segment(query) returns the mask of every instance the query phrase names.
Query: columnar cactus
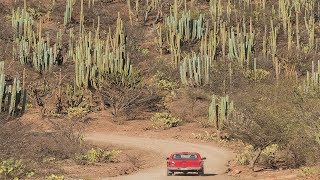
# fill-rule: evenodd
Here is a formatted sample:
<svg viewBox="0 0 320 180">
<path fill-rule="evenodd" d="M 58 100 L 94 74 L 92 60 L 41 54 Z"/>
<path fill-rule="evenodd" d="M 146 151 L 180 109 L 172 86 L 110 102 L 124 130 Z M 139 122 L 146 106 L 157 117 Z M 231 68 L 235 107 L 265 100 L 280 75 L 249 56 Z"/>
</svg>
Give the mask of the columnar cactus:
<svg viewBox="0 0 320 180">
<path fill-rule="evenodd" d="M 250 18 L 250 28 L 249 32 L 247 32 L 245 24 L 243 24 L 242 32 L 237 26 L 237 36 L 236 36 L 233 28 L 231 28 L 231 30 L 229 34 L 229 53 L 228 55 L 230 59 L 236 59 L 240 65 L 248 67 L 250 63 L 250 59 L 254 42 L 254 38 L 255 34 L 254 34 L 252 25 L 252 21 Z"/>
<path fill-rule="evenodd" d="M 41 74 L 45 72 L 51 72 L 53 66 L 57 57 L 57 44 L 54 44 L 51 48 L 50 44 L 50 40 L 49 37 L 45 38 L 42 37 L 42 21 L 40 21 L 37 31 L 37 34 L 34 32 L 31 33 L 33 34 L 31 39 L 29 39 L 23 36 L 21 39 L 16 38 L 15 43 L 17 45 L 18 57 L 21 64 L 26 65 L 32 65 L 33 68 Z M 58 42 L 58 46 L 61 46 L 61 42 L 59 40 Z M 59 32 L 57 35 L 58 39 L 60 37 Z"/>
<path fill-rule="evenodd" d="M 181 64 L 180 67 L 180 75 L 182 84 L 189 86 L 199 86 L 208 84 L 209 82 L 210 58 L 207 56 L 203 56 L 203 57 L 194 53 L 190 56 L 187 56 Z"/>
<path fill-rule="evenodd" d="M 26 89 L 21 90 L 23 89 L 20 87 L 20 82 L 18 78 L 14 78 L 13 83 L 12 85 L 6 85 L 5 79 L 4 68 L 4 61 L 0 62 L 0 112 L 8 112 L 8 114 L 12 116 L 17 115 L 20 111 L 20 114 L 23 114 L 25 110 L 27 94 Z M 22 104 L 21 101 L 21 96 L 22 98 Z"/>
<path fill-rule="evenodd" d="M 4 66 L 4 61 L 1 61 L 0 64 L 0 112 L 2 111 L 2 107 L 4 98 L 5 90 L 5 84 L 6 86 L 5 81 Z"/>
<path fill-rule="evenodd" d="M 222 130 L 225 122 L 229 119 L 230 116 L 234 109 L 233 101 L 230 100 L 228 95 L 221 97 L 220 98 L 220 103 L 218 102 L 219 98 L 214 95 L 212 96 L 212 100 L 209 107 L 209 123 L 213 124 L 217 131 L 218 130 Z"/>
<path fill-rule="evenodd" d="M 64 15 L 64 25 L 66 25 L 71 22 L 73 7 L 73 0 L 66 0 L 66 9 Z"/>
<path fill-rule="evenodd" d="M 80 38 L 76 43 L 74 49 L 69 49 L 69 54 L 75 62 L 75 70 L 76 74 L 75 81 L 76 86 L 81 87 L 91 87 L 98 88 L 98 80 L 102 80 L 108 75 L 121 75 L 122 81 L 124 83 L 125 78 L 131 76 L 132 72 L 132 66 L 128 55 L 126 49 L 126 37 L 124 33 L 123 22 L 118 14 L 117 26 L 114 34 L 112 33 L 110 28 L 105 42 L 100 38 L 99 31 L 100 22 L 98 18 L 98 26 L 96 30 L 94 38 L 92 36 L 92 32 L 84 33 L 83 31 Z"/>
<path fill-rule="evenodd" d="M 32 30 L 34 22 L 32 17 L 31 16 L 27 11 L 26 0 L 24 0 L 24 8 L 22 9 L 21 10 L 19 6 L 16 10 L 14 9 L 12 9 L 11 17 L 11 21 L 14 32 L 15 37 L 20 39 L 21 38 L 23 37 L 28 38 L 30 39 L 32 34 Z"/>
<path fill-rule="evenodd" d="M 220 19 L 222 15 L 222 9 L 223 9 L 222 5 L 221 0 L 210 0 L 210 11 L 211 17 L 213 22 L 220 21 Z M 228 8 L 226 8 L 230 10 L 230 3 L 228 3 Z M 230 13 L 232 12 L 228 11 L 228 15 L 230 15 L 229 13 Z"/>
<path fill-rule="evenodd" d="M 215 59 L 218 47 L 220 43 L 219 42 L 218 31 L 217 27 L 217 23 L 214 23 L 213 29 L 212 31 L 211 29 L 209 33 L 209 27 L 207 26 L 206 30 L 201 40 L 200 49 L 200 55 L 204 57 L 204 56 L 208 56 L 210 59 L 210 66 L 212 62 Z"/>
<path fill-rule="evenodd" d="M 306 16 L 304 17 L 305 19 L 305 25 L 308 32 L 309 38 L 309 45 L 308 50 L 312 50 L 314 48 L 315 44 L 315 19 L 313 14 L 311 15 L 310 16 L 308 20 Z"/>
<path fill-rule="evenodd" d="M 180 18 L 178 15 L 178 2 L 179 1 L 175 0 L 172 9 L 171 8 L 170 13 L 165 19 L 165 21 L 164 26 L 165 24 L 164 38 L 165 39 L 160 42 L 165 42 L 169 47 L 169 51 L 173 54 L 172 57 L 175 66 L 178 67 L 178 65 L 181 59 L 181 42 L 185 42 L 199 40 L 203 37 L 204 31 L 205 30 L 204 25 L 204 15 L 200 14 L 198 18 L 196 19 L 192 19 L 191 16 L 191 12 L 186 10 L 186 8 L 182 13 Z M 159 35 L 162 36 L 162 34 Z"/>
<path fill-rule="evenodd" d="M 306 79 L 303 83 L 303 89 L 304 93 L 309 94 L 319 94 L 320 92 L 320 60 L 318 60 L 318 66 L 316 69 L 314 62 L 312 62 L 312 70 L 311 74 L 308 70 Z"/>
</svg>

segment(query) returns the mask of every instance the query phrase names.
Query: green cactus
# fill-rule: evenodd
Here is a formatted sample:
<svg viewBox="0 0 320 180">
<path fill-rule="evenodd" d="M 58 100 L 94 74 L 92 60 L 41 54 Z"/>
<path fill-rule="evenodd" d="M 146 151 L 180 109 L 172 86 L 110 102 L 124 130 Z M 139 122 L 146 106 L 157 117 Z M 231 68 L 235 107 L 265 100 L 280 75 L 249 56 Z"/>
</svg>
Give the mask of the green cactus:
<svg viewBox="0 0 320 180">
<path fill-rule="evenodd" d="M 233 28 L 232 28 L 230 33 L 229 36 L 229 53 L 228 55 L 230 59 L 237 58 L 238 58 L 238 54 L 236 45 L 235 36 Z"/>
<path fill-rule="evenodd" d="M 181 17 L 178 16 L 178 4 L 177 0 L 174 3 L 174 7 L 170 10 L 170 14 L 165 18 L 165 22 L 164 24 L 165 28 L 163 40 L 162 37 L 162 32 L 159 36 L 161 44 L 166 43 L 170 47 L 169 50 L 172 54 L 174 64 L 177 68 L 181 59 L 181 43 L 191 41 L 201 40 L 204 34 L 205 29 L 204 26 L 205 25 L 204 20 L 204 15 L 201 13 L 197 19 L 192 19 L 190 11 L 185 10 L 181 13 Z"/>
<path fill-rule="evenodd" d="M 213 94 L 212 99 L 209 108 L 209 123 L 213 125 L 216 129 L 217 130 L 222 130 L 225 122 L 229 119 L 230 116 L 234 109 L 233 101 L 230 100 L 228 95 L 219 98 L 214 95 Z M 220 98 L 220 103 L 217 103 L 217 100 L 218 102 Z"/>
<path fill-rule="evenodd" d="M 190 55 L 185 57 L 183 62 L 180 65 L 180 76 L 182 84 L 189 86 L 199 86 L 208 84 L 209 82 L 210 58 L 207 56 L 201 57 L 201 56 L 194 53 L 190 56 Z"/>
<path fill-rule="evenodd" d="M 236 59 L 238 63 L 242 66 L 244 66 L 248 67 L 250 64 L 250 59 L 254 42 L 254 38 L 255 34 L 254 34 L 252 25 L 252 21 L 250 18 L 250 32 L 246 32 L 246 26 L 247 25 L 243 24 L 243 27 L 241 32 L 238 26 L 237 30 L 235 34 L 234 28 L 231 28 L 229 35 L 229 50 L 228 57 L 231 59 Z"/>
<path fill-rule="evenodd" d="M 271 19 L 270 23 L 271 21 L 271 25 L 270 40 L 269 38 L 270 44 L 270 50 L 272 58 L 273 63 L 275 63 L 276 59 L 277 49 L 277 42 L 278 28 L 276 27 L 274 27 L 273 22 Z"/>
<path fill-rule="evenodd" d="M 217 121 L 217 115 L 216 100 L 216 96 L 214 95 L 213 94 L 212 98 L 209 108 L 209 122 L 211 125 L 216 124 L 214 125 L 218 124 Z"/>
<path fill-rule="evenodd" d="M 42 21 L 41 19 L 37 30 L 37 34 L 38 38 L 35 37 L 35 32 L 33 32 L 33 38 L 29 39 L 25 38 L 24 36 L 20 39 L 17 38 L 14 43 L 17 44 L 18 57 L 21 64 L 26 65 L 30 65 L 37 71 L 41 74 L 45 72 L 51 72 L 57 56 L 57 44 L 54 44 L 51 48 L 50 44 L 50 40 L 48 36 L 46 37 L 48 38 L 43 38 L 41 33 L 42 31 Z M 60 42 L 58 40 L 58 46 L 61 46 Z M 59 32 L 57 36 L 58 38 L 59 36 Z"/>
<path fill-rule="evenodd" d="M 307 71 L 307 75 L 306 80 L 304 80 L 302 87 L 304 93 L 307 94 L 311 94 L 311 95 L 315 94 L 319 94 L 320 90 L 320 60 L 318 60 L 318 67 L 316 68 L 314 63 L 312 60 L 312 72 Z"/>
<path fill-rule="evenodd" d="M 5 81 L 4 66 L 4 61 L 1 61 L 0 64 L 0 112 L 2 111 L 2 107 L 3 103 L 2 105 L 4 99 L 5 89 L 5 84 L 6 86 Z"/>
<path fill-rule="evenodd" d="M 20 86 L 20 82 L 18 78 L 14 78 L 13 83 L 12 85 L 6 85 L 5 81 L 4 66 L 4 61 L 0 62 L 0 112 L 6 111 L 10 116 L 18 115 L 18 111 L 21 114 L 23 114 L 25 110 L 26 103 L 27 97 L 27 92 L 25 88 L 22 92 L 22 88 Z M 21 101 L 21 96 L 22 98 L 21 111 L 19 106 Z"/>
<path fill-rule="evenodd" d="M 81 38 L 76 42 L 74 49 L 69 49 L 69 55 L 75 62 L 75 83 L 77 87 L 89 87 L 98 88 L 98 82 L 105 79 L 109 75 L 114 75 L 119 74 L 121 77 L 121 81 L 124 82 L 126 78 L 131 76 L 133 69 L 130 60 L 129 56 L 126 50 L 126 42 L 124 30 L 122 21 L 119 14 L 118 15 L 116 30 L 113 34 L 110 28 L 106 40 L 107 41 L 100 39 L 100 31 L 99 27 L 100 23 L 99 17 L 97 28 L 94 37 L 92 36 L 92 32 L 84 33 L 80 34 Z M 71 35 L 69 42 L 73 41 Z"/>
<path fill-rule="evenodd" d="M 24 8 L 22 9 L 21 10 L 19 6 L 16 10 L 14 9 L 12 9 L 11 16 L 11 21 L 14 32 L 15 38 L 20 38 L 24 37 L 30 40 L 32 37 L 32 30 L 34 22 L 32 17 L 31 16 L 27 11 L 26 0 L 24 0 Z"/>
<path fill-rule="evenodd" d="M 66 0 L 66 9 L 64 15 L 64 24 L 65 26 L 71 22 L 73 7 L 73 0 Z"/>
<path fill-rule="evenodd" d="M 310 16 L 308 20 L 306 15 L 304 18 L 305 20 L 305 25 L 308 32 L 309 38 L 308 50 L 310 50 L 314 49 L 315 43 L 315 19 L 313 14 L 311 15 Z"/>
<path fill-rule="evenodd" d="M 11 89 L 10 103 L 9 108 L 9 114 L 13 116 L 14 115 L 15 115 L 16 106 L 17 98 L 18 86 L 16 85 L 20 82 L 15 78 L 12 86 L 9 86 L 9 89 Z"/>
</svg>

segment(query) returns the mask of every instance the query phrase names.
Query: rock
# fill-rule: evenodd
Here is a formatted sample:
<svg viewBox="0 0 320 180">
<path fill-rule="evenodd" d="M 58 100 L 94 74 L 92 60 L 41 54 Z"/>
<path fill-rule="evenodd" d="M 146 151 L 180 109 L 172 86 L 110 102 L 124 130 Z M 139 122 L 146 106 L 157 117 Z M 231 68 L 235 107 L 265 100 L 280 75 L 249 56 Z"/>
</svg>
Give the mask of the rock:
<svg viewBox="0 0 320 180">
<path fill-rule="evenodd" d="M 226 173 L 228 173 L 233 169 L 229 168 L 224 172 Z"/>
<path fill-rule="evenodd" d="M 235 169 L 234 172 L 234 174 L 240 174 L 242 171 L 238 169 Z"/>
</svg>

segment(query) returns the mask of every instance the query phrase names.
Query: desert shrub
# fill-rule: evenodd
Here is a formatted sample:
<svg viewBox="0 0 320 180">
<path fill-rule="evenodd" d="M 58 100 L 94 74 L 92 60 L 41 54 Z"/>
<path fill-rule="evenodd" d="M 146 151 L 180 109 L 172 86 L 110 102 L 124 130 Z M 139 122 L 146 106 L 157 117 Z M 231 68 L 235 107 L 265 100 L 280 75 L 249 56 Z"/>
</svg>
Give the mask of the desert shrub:
<svg viewBox="0 0 320 180">
<path fill-rule="evenodd" d="M 258 136 L 257 134 L 253 135 L 242 132 L 242 138 L 237 137 L 251 145 L 247 148 L 241 154 L 237 156 L 236 161 L 243 165 L 249 165 L 253 169 L 255 164 L 261 165 L 267 168 L 281 168 L 298 167 L 307 163 L 312 161 L 307 159 L 312 157 L 316 159 L 315 155 L 317 154 L 316 148 L 310 138 L 307 142 L 304 137 L 301 137 L 301 140 L 294 138 L 290 135 L 286 133 L 280 133 L 280 128 L 278 132 L 269 132 L 274 134 L 273 135 L 269 134 L 262 135 L 268 131 L 261 129 L 257 126 L 247 122 L 242 125 L 244 125 L 251 129 L 251 133 L 257 133 L 260 131 Z M 269 145 L 268 141 L 275 143 Z M 237 129 L 238 133 L 241 131 Z"/>
<path fill-rule="evenodd" d="M 158 70 L 157 71 L 153 78 L 156 80 L 156 83 L 159 88 L 164 90 L 171 91 L 178 88 L 179 87 L 178 83 L 173 80 L 169 77 L 167 77 L 168 75 Z"/>
<path fill-rule="evenodd" d="M 161 89 L 170 91 L 176 89 L 178 86 L 176 82 L 172 82 L 167 80 L 159 80 L 157 84 Z"/>
<path fill-rule="evenodd" d="M 25 178 L 29 178 L 34 175 L 34 173 L 30 171 L 28 171 L 21 161 L 22 160 L 7 159 L 9 160 L 5 160 L 0 163 L 0 179 L 14 179 Z"/>
<path fill-rule="evenodd" d="M 75 86 L 67 85 L 66 89 L 65 90 L 66 95 L 65 100 L 66 98 L 66 103 L 67 107 L 73 108 L 75 107 L 79 107 L 86 108 L 88 109 L 90 105 L 89 104 L 88 100 L 91 98 L 87 96 L 91 93 L 90 92 L 84 89 L 80 89 L 73 87 Z"/>
<path fill-rule="evenodd" d="M 46 176 L 45 179 L 48 180 L 64 180 L 64 176 L 60 176 L 53 174 L 49 175 L 51 176 Z"/>
<path fill-rule="evenodd" d="M 278 152 L 279 154 L 279 145 L 275 144 L 272 144 L 268 146 L 263 150 L 259 159 L 258 162 L 259 163 L 271 168 L 277 168 L 278 166 L 276 156 Z"/>
<path fill-rule="evenodd" d="M 89 109 L 88 108 L 78 107 L 71 107 L 73 108 L 68 108 L 67 111 L 68 116 L 72 118 L 75 117 L 84 117 L 89 111 Z"/>
<path fill-rule="evenodd" d="M 51 162 L 56 160 L 56 158 L 52 157 L 44 157 L 42 160 L 43 163 L 46 163 Z"/>
<path fill-rule="evenodd" d="M 276 118 L 272 118 L 267 115 L 266 112 L 254 108 L 246 110 L 254 112 L 250 112 L 251 118 L 245 115 L 237 112 L 233 113 L 231 119 L 226 122 L 226 128 L 229 133 L 235 138 L 239 139 L 248 144 L 252 145 L 253 151 L 253 157 L 250 161 L 250 167 L 253 171 L 255 165 L 263 151 L 271 144 L 275 144 L 286 141 L 287 136 L 285 136 L 284 129 L 286 124 L 280 120 Z"/>
<path fill-rule="evenodd" d="M 320 172 L 319 167 L 313 166 L 315 167 L 303 167 L 299 169 L 299 176 L 301 177 L 305 177 L 317 175 L 320 175 Z"/>
<path fill-rule="evenodd" d="M 91 104 L 92 98 L 92 94 L 89 90 L 85 89 L 78 89 L 68 84 L 65 90 L 65 96 L 61 96 L 61 101 L 62 107 L 58 108 L 57 107 L 57 114 L 58 113 L 65 113 L 71 118 L 75 117 L 78 118 L 82 118 L 88 114 L 90 112 L 93 105 Z M 58 109 L 62 109 L 60 110 L 58 110 Z"/>
<path fill-rule="evenodd" d="M 257 164 L 263 165 L 270 168 L 277 167 L 277 162 L 276 158 L 277 153 L 280 153 L 279 146 L 276 144 L 272 144 L 263 149 L 261 153 L 261 154 L 257 160 Z M 243 165 L 249 165 L 252 160 L 255 156 L 255 151 L 252 145 L 247 145 L 242 151 L 241 153 L 237 154 L 235 160 L 238 164 Z"/>
<path fill-rule="evenodd" d="M 292 157 L 290 158 L 286 158 L 288 166 L 290 167 L 297 168 L 305 165 L 310 166 L 319 163 L 320 157 L 320 147 L 316 141 L 314 137 L 307 134 L 307 128 L 305 124 L 303 124 L 296 122 L 296 126 L 295 124 L 288 133 L 288 135 L 290 139 L 284 148 Z"/>
<path fill-rule="evenodd" d="M 253 150 L 253 146 L 249 145 L 245 147 L 242 152 L 236 155 L 235 160 L 239 165 L 249 165 L 250 161 L 252 158 Z"/>
<path fill-rule="evenodd" d="M 248 70 L 244 71 L 244 76 L 249 79 L 256 81 L 259 81 L 257 82 L 265 80 L 270 74 L 270 72 L 266 70 L 262 69 L 257 69 L 256 71 L 250 70 Z"/>
<path fill-rule="evenodd" d="M 272 144 L 263 149 L 261 153 L 261 154 L 257 160 L 257 162 L 255 163 L 262 165 L 266 167 L 273 168 L 278 167 L 278 166 L 277 155 L 281 153 L 277 144 Z M 252 160 L 255 156 L 255 151 L 252 145 L 247 145 L 242 151 L 241 153 L 237 154 L 235 160 L 238 164 L 243 165 L 249 165 Z"/>
<path fill-rule="evenodd" d="M 150 119 L 154 122 L 154 126 L 157 128 L 162 129 L 166 129 L 174 127 L 177 127 L 181 122 L 181 120 L 172 116 L 170 113 L 164 112 L 162 113 L 158 113 L 154 114 L 154 116 Z"/>
<path fill-rule="evenodd" d="M 151 87 L 146 86 L 141 80 L 140 74 L 132 74 L 129 79 L 125 79 L 121 82 L 121 77 L 115 76 L 109 76 L 107 81 L 100 82 L 100 87 L 99 89 L 105 108 L 112 108 L 112 113 L 115 117 L 120 116 L 125 116 L 129 119 L 133 119 L 137 116 L 142 114 L 142 112 L 158 110 L 158 104 L 161 99 L 156 90 Z"/>
<path fill-rule="evenodd" d="M 30 17 L 31 15 L 33 19 L 37 19 L 41 18 L 41 15 L 42 17 L 44 13 L 43 11 L 45 10 L 43 10 L 38 7 L 28 7 L 27 11 L 30 15 Z"/>
<path fill-rule="evenodd" d="M 112 150 L 108 151 L 98 148 L 97 149 L 91 148 L 93 149 L 88 150 L 86 154 L 78 155 L 76 156 L 76 160 L 80 162 L 85 164 L 88 163 L 100 163 L 115 162 L 117 161 L 117 157 L 121 152 L 122 151 Z"/>
<path fill-rule="evenodd" d="M 153 79 L 157 80 L 155 81 L 159 81 L 163 80 L 167 82 L 172 82 L 176 85 L 173 85 L 178 87 L 178 83 L 176 82 L 180 82 L 180 75 L 176 68 L 169 63 L 165 62 L 163 59 L 159 59 L 155 64 L 151 70 L 152 72 L 149 74 L 153 74 Z"/>
<path fill-rule="evenodd" d="M 246 143 L 252 145 L 257 156 L 257 163 L 266 167 L 273 168 L 279 168 L 300 167 L 306 165 L 313 165 L 319 162 L 320 156 L 320 147 L 317 141 L 317 132 L 319 132 L 318 119 L 319 112 L 318 108 L 320 103 L 319 99 L 311 99 L 295 92 L 292 88 L 294 84 L 290 82 L 278 83 L 278 86 L 270 85 L 256 85 L 253 90 L 247 93 L 243 91 L 239 94 L 238 99 L 234 96 L 237 112 L 236 111 L 226 124 L 226 128 L 233 138 L 237 138 Z M 272 144 L 277 144 L 268 156 L 263 153 L 265 149 Z M 239 113 L 240 110 L 244 113 Z"/>
<path fill-rule="evenodd" d="M 204 133 L 192 133 L 193 137 L 196 139 L 204 141 L 212 141 L 216 139 L 217 139 L 217 137 L 216 133 L 209 133 L 208 131 L 204 131 Z"/>
</svg>

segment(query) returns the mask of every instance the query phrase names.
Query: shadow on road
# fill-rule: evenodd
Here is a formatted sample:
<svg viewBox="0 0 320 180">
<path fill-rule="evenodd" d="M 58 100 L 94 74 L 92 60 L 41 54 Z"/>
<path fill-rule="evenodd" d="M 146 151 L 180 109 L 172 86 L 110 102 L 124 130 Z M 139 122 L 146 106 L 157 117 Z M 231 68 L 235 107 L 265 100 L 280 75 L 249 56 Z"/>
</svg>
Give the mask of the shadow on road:
<svg viewBox="0 0 320 180">
<path fill-rule="evenodd" d="M 200 176 L 197 174 L 193 174 L 189 173 L 191 174 L 187 173 L 189 174 L 179 173 L 175 173 L 174 176 Z M 204 176 L 215 176 L 219 174 L 209 173 L 208 173 L 206 174 L 201 175 Z"/>
</svg>

